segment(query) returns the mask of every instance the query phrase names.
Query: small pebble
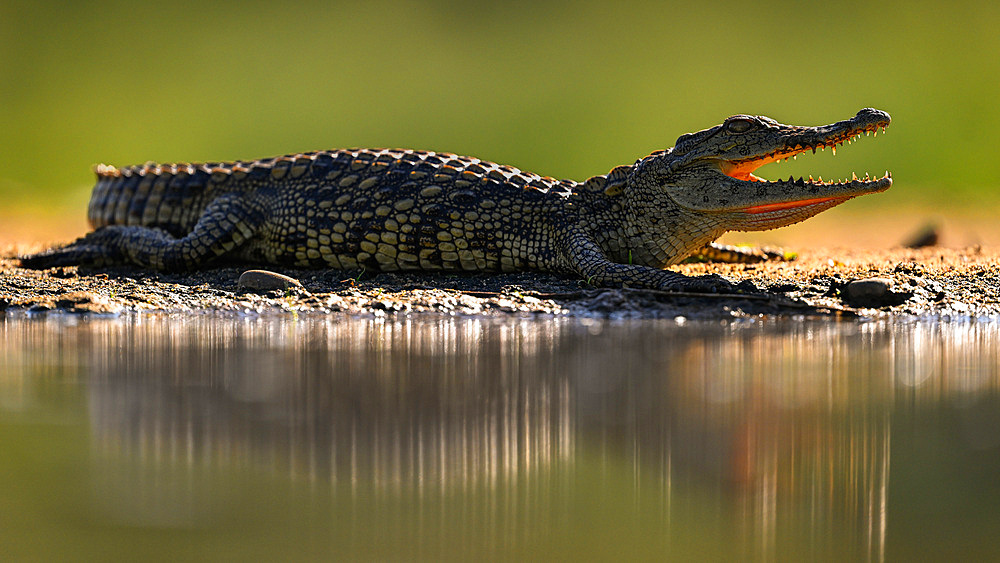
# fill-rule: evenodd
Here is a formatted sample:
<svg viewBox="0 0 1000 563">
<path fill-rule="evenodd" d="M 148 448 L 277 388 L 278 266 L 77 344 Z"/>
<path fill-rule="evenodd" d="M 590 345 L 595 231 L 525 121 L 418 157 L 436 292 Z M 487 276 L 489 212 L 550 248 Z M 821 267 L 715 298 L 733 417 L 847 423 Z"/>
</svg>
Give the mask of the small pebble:
<svg viewBox="0 0 1000 563">
<path fill-rule="evenodd" d="M 243 289 L 257 291 L 263 291 L 282 290 L 303 286 L 297 279 L 277 273 L 265 270 L 249 270 L 242 273 L 238 281 L 238 288 Z"/>
</svg>

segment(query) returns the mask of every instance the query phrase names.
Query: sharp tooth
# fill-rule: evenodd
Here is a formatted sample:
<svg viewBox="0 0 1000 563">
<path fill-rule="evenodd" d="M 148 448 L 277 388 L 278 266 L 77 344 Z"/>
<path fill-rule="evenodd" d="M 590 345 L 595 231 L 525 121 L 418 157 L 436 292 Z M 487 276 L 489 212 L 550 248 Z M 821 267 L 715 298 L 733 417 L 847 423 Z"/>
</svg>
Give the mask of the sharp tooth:
<svg viewBox="0 0 1000 563">
<path fill-rule="evenodd" d="M 793 160 L 797 160 L 797 155 L 793 155 L 792 158 Z"/>
<path fill-rule="evenodd" d="M 866 136 L 869 136 L 870 135 L 870 131 L 866 130 L 865 133 Z"/>
<path fill-rule="evenodd" d="M 820 175 L 818 179 L 819 183 L 823 183 L 822 175 L 821 177 Z"/>
<path fill-rule="evenodd" d="M 858 179 L 855 173 L 853 171 L 852 173 L 852 181 L 856 181 Z"/>
<path fill-rule="evenodd" d="M 831 148 L 833 155 L 836 155 L 836 145 L 835 145 L 831 147 Z"/>
<path fill-rule="evenodd" d="M 809 175 L 809 180 L 810 182 L 814 182 L 814 179 L 812 175 Z"/>
</svg>

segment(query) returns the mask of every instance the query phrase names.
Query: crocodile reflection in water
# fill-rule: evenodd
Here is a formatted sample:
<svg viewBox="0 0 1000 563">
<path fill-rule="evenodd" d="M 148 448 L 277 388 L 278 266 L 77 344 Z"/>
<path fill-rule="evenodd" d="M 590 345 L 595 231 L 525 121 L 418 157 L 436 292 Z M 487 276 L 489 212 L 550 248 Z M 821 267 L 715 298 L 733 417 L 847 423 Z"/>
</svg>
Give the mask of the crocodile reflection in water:
<svg viewBox="0 0 1000 563">
<path fill-rule="evenodd" d="M 836 392 L 834 404 L 815 400 L 829 382 L 818 363 L 813 384 L 808 374 L 767 371 L 766 378 L 744 371 L 766 359 L 782 335 L 764 337 L 749 331 L 724 339 L 708 337 L 689 325 L 655 335 L 607 325 L 598 337 L 576 322 L 556 319 L 516 322 L 481 319 L 442 319 L 431 321 L 311 321 L 215 325 L 205 334 L 182 324 L 148 322 L 133 327 L 139 334 L 127 346 L 94 351 L 89 369 L 102 375 L 89 386 L 94 440 L 109 459 L 131 458 L 186 467 L 259 465 L 348 489 L 397 491 L 418 496 L 469 490 L 548 503 L 588 467 L 622 468 L 644 493 L 670 502 L 673 489 L 685 482 L 723 489 L 749 510 L 743 515 L 750 529 L 773 529 L 777 503 L 805 504 L 831 517 L 867 523 L 867 529 L 880 530 L 888 464 L 888 427 L 884 409 L 863 409 L 872 414 L 840 424 L 850 401 L 889 402 L 892 395 L 891 379 L 875 377 L 863 397 Z M 835 323 L 802 328 L 834 350 L 843 338 Z M 624 371 L 618 352 L 627 341 L 652 358 Z M 145 347 L 164 337 L 172 354 L 166 358 Z M 495 516 L 516 519 L 516 512 Z"/>
</svg>

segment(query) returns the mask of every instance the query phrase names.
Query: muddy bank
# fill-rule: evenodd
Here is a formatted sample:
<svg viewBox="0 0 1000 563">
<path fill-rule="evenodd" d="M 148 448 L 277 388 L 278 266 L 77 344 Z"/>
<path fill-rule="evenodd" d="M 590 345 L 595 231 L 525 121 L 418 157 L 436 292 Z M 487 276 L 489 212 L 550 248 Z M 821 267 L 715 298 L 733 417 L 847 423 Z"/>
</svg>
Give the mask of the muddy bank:
<svg viewBox="0 0 1000 563">
<path fill-rule="evenodd" d="M 740 284 L 741 295 L 730 296 L 668 293 L 648 290 L 595 288 L 578 279 L 538 273 L 496 274 L 384 274 L 286 269 L 255 265 L 230 265 L 184 274 L 164 274 L 133 268 L 88 269 L 73 267 L 37 271 L 20 268 L 15 255 L 35 249 L 10 247 L 0 250 L 0 312 L 38 314 L 54 311 L 112 314 L 135 312 L 186 313 L 216 311 L 255 314 L 337 313 L 379 315 L 432 313 L 478 315 L 543 314 L 629 318 L 648 317 L 727 318 L 762 314 L 835 316 L 847 318 L 905 315 L 939 315 L 951 317 L 1000 317 L 1000 248 L 851 250 L 847 249 L 803 249 L 795 261 L 751 265 L 685 264 L 676 269 L 690 275 L 716 273 Z M 239 286 L 240 275 L 252 268 L 265 268 L 291 277 L 302 285 L 268 290 L 266 275 L 263 283 L 251 283 L 256 289 Z"/>
</svg>

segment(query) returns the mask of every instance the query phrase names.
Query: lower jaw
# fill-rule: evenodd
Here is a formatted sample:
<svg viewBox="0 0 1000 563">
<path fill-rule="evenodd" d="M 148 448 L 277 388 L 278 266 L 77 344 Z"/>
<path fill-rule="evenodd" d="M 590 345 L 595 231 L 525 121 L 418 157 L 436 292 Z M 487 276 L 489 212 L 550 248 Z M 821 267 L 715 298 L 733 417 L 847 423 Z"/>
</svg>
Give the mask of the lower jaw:
<svg viewBox="0 0 1000 563">
<path fill-rule="evenodd" d="M 817 198 L 761 205 L 748 207 L 741 209 L 742 212 L 750 214 L 757 214 L 783 210 L 800 208 L 816 204 L 824 203 L 838 199 L 833 197 L 826 197 L 822 198 Z"/>
</svg>

